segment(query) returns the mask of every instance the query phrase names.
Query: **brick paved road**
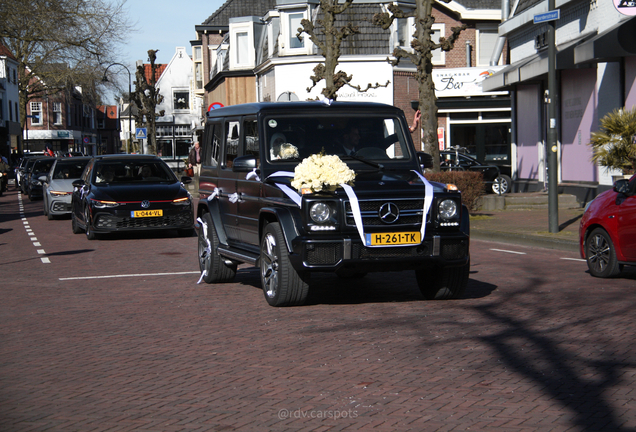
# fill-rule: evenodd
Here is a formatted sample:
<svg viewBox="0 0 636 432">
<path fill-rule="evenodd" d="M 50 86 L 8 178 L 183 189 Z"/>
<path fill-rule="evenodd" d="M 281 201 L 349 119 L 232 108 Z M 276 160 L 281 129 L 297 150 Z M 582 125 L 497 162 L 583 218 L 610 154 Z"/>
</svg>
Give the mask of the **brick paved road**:
<svg viewBox="0 0 636 432">
<path fill-rule="evenodd" d="M 369 276 L 359 281 L 343 281 L 327 275 L 314 278 L 309 306 L 281 309 L 268 307 L 263 298 L 256 269 L 241 268 L 234 283 L 217 286 L 197 285 L 196 239 L 181 239 L 171 235 L 132 237 L 90 242 L 82 235 L 72 235 L 69 220 L 47 221 L 40 211 L 41 202 L 24 202 L 25 220 L 19 219 L 17 193 L 0 198 L 0 268 L 3 276 L 0 299 L 0 431 L 297 431 L 434 431 L 521 431 L 636 430 L 636 357 L 635 340 L 636 272 L 611 281 L 594 279 L 585 273 L 585 265 L 575 254 L 473 241 L 471 281 L 464 300 L 431 303 L 421 300 L 412 275 L 400 273 Z M 71 277 L 143 274 L 176 273 L 163 276 L 133 276 L 84 280 Z"/>
</svg>

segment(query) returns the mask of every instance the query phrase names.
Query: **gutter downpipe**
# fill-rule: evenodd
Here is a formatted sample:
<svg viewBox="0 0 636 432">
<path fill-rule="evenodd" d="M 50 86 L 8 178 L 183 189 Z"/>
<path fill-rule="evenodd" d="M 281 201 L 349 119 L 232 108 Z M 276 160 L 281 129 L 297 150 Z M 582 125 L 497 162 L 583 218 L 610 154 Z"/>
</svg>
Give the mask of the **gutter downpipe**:
<svg viewBox="0 0 636 432">
<path fill-rule="evenodd" d="M 496 43 L 493 53 L 489 62 L 490 66 L 496 66 L 502 53 L 506 39 L 507 38 L 503 36 L 499 36 Z M 502 14 L 502 23 L 508 19 L 509 15 L 509 11 L 510 5 L 509 0 L 501 0 Z"/>
</svg>

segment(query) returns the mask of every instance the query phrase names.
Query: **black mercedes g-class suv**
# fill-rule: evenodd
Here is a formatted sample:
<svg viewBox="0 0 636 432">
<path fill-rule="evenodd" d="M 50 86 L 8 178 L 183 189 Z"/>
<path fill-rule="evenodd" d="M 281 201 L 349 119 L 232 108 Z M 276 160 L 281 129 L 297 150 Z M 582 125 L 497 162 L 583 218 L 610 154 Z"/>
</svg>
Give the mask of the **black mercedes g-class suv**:
<svg viewBox="0 0 636 432">
<path fill-rule="evenodd" d="M 467 284 L 469 271 L 469 214 L 461 199 L 461 194 L 448 185 L 426 181 L 419 165 L 432 163 L 430 156 L 415 151 L 404 115 L 400 109 L 385 104 L 340 102 L 326 103 L 311 101 L 243 104 L 216 109 L 208 113 L 202 144 L 202 163 L 199 182 L 198 223 L 198 253 L 202 280 L 208 283 L 231 282 L 241 262 L 259 267 L 265 298 L 271 306 L 302 305 L 307 298 L 311 272 L 332 272 L 341 277 L 362 277 L 370 272 L 413 270 L 421 292 L 426 299 L 447 299 L 461 296 Z"/>
</svg>

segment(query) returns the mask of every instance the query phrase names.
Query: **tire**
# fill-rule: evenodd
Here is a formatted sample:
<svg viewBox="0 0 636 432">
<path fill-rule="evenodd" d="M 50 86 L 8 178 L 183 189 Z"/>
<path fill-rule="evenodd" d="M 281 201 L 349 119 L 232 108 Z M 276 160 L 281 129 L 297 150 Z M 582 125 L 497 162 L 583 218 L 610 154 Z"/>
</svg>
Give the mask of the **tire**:
<svg viewBox="0 0 636 432">
<path fill-rule="evenodd" d="M 495 180 L 495 181 L 492 185 L 492 192 L 498 195 L 499 191 L 499 184 L 501 184 L 502 188 L 501 194 L 509 193 L 512 185 L 512 181 L 510 177 L 501 173 Z"/>
<path fill-rule="evenodd" d="M 79 234 L 83 231 L 79 226 L 77 223 L 77 221 L 74 213 L 72 213 L 71 216 L 71 225 L 73 234 Z"/>
<path fill-rule="evenodd" d="M 585 248 L 586 254 L 586 260 L 591 276 L 602 278 L 608 278 L 616 276 L 620 273 L 621 267 L 617 260 L 615 248 L 609 235 L 603 228 L 596 228 L 591 233 L 587 239 Z"/>
<path fill-rule="evenodd" d="M 291 264 L 285 244 L 282 230 L 279 223 L 275 222 L 265 226 L 261 242 L 260 266 L 262 287 L 265 298 L 269 305 L 277 307 L 302 305 L 306 301 L 309 290 L 309 285 L 295 270 Z"/>
<path fill-rule="evenodd" d="M 85 233 L 88 240 L 95 240 L 96 236 L 92 229 L 90 227 L 90 217 L 88 207 L 85 207 L 84 211 L 85 229 Z"/>
<path fill-rule="evenodd" d="M 425 269 L 416 271 L 416 278 L 421 294 L 428 300 L 437 300 L 458 299 L 464 294 L 469 277 L 470 262 L 460 267 L 442 267 Z"/>
<path fill-rule="evenodd" d="M 55 218 L 55 216 L 49 212 L 47 212 L 47 219 L 50 220 L 54 220 Z"/>
<path fill-rule="evenodd" d="M 44 194 L 43 197 L 43 213 L 45 216 L 49 216 L 48 205 L 47 206 L 46 194 Z M 53 218 L 49 217 L 49 221 L 50 220 Z"/>
<path fill-rule="evenodd" d="M 203 222 L 207 225 L 207 239 L 202 225 L 199 230 L 198 239 L 198 248 L 199 266 L 202 274 L 205 270 L 206 274 L 202 279 L 207 283 L 215 283 L 230 282 L 234 279 L 237 269 L 237 264 L 228 265 L 223 257 L 220 256 L 217 252 L 220 243 L 210 214 L 206 213 L 201 218 Z M 209 242 L 209 250 L 208 247 L 208 240 Z"/>
</svg>

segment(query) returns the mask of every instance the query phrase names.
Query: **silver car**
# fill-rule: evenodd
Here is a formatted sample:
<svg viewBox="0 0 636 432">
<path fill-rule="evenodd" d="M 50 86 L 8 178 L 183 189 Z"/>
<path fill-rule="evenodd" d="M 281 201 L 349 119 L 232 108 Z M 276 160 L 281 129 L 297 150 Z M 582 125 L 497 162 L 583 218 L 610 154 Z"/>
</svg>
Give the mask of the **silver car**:
<svg viewBox="0 0 636 432">
<path fill-rule="evenodd" d="M 50 221 L 58 216 L 71 214 L 71 201 L 73 189 L 72 182 L 80 178 L 88 162 L 92 158 L 88 157 L 68 157 L 64 158 L 58 158 L 52 166 L 50 172 L 45 176 L 39 178 L 43 184 L 43 211 Z"/>
</svg>

